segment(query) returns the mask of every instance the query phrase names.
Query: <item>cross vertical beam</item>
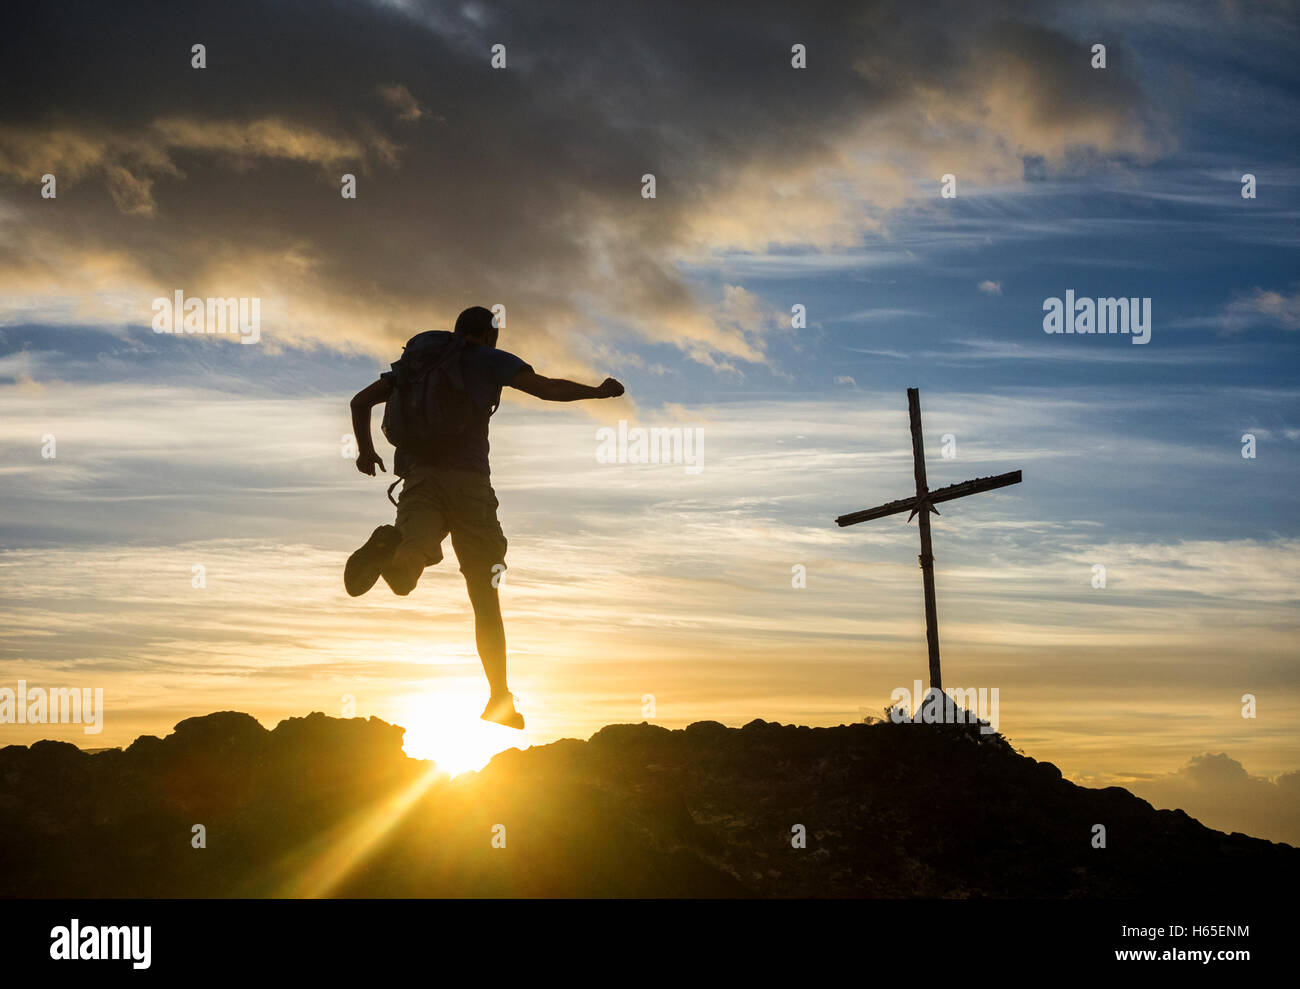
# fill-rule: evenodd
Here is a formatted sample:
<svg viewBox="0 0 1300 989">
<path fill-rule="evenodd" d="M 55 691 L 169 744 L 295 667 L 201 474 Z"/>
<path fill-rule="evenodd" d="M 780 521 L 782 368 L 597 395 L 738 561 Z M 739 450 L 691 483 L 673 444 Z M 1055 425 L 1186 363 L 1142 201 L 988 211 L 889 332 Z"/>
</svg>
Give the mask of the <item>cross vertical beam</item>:
<svg viewBox="0 0 1300 989">
<path fill-rule="evenodd" d="M 907 388 L 914 467 L 917 511 L 921 549 L 919 560 L 923 578 L 930 687 L 938 692 L 942 690 L 937 624 L 937 607 L 933 568 L 933 558 L 929 515 L 935 509 L 927 502 L 928 490 L 918 388 Z"/>
<path fill-rule="evenodd" d="M 908 521 L 919 515 L 921 551 L 919 558 L 923 579 L 930 684 L 931 690 L 942 691 L 937 625 L 937 609 L 929 513 L 940 514 L 934 504 L 1021 483 L 1022 472 L 1017 470 L 998 475 L 971 479 L 931 491 L 928 487 L 918 388 L 908 388 L 907 392 L 914 464 L 915 494 L 867 509 L 844 514 L 836 518 L 837 525 L 844 527 L 909 511 Z"/>
</svg>

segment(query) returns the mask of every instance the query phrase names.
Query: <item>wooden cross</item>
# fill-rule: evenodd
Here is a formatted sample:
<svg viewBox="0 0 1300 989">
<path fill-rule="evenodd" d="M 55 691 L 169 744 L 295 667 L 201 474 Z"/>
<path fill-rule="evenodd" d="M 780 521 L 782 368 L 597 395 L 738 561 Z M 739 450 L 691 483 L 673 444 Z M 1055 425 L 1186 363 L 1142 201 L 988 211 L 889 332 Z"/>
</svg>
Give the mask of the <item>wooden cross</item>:
<svg viewBox="0 0 1300 989">
<path fill-rule="evenodd" d="M 995 476 L 978 478 L 930 491 L 927 484 L 918 389 L 908 388 L 908 397 L 916 492 L 913 496 L 838 517 L 836 521 L 841 528 L 909 510 L 908 522 L 914 514 L 919 516 L 921 552 L 919 558 L 923 576 L 930 684 L 932 691 L 942 691 L 937 625 L 937 616 L 929 513 L 939 514 L 934 504 L 1022 482 L 1021 470 Z"/>
</svg>

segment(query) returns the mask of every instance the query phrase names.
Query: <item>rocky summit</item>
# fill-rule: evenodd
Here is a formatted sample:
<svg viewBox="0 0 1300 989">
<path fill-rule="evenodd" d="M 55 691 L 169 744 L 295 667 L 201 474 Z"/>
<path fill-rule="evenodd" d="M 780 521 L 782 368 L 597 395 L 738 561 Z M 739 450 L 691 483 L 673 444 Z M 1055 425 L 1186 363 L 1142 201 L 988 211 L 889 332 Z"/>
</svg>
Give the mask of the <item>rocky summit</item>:
<svg viewBox="0 0 1300 989">
<path fill-rule="evenodd" d="M 88 753 L 62 742 L 0 748 L 0 897 L 182 897 L 279 896 L 412 897 L 512 896 L 1086 898 L 1237 894 L 1243 874 L 1284 891 L 1300 880 L 1300 849 L 1209 829 L 1180 811 L 1158 810 L 1122 788 L 1088 789 L 1064 780 L 1055 766 L 1017 753 L 999 734 L 982 734 L 972 725 L 873 723 L 814 729 L 756 721 L 738 729 L 704 721 L 674 732 L 650 724 L 608 726 L 589 738 L 499 753 L 483 771 L 450 779 L 402 752 L 403 729 L 375 719 L 291 718 L 269 731 L 247 714 L 223 712 L 182 721 L 168 737 L 143 736 L 126 748 Z"/>
</svg>

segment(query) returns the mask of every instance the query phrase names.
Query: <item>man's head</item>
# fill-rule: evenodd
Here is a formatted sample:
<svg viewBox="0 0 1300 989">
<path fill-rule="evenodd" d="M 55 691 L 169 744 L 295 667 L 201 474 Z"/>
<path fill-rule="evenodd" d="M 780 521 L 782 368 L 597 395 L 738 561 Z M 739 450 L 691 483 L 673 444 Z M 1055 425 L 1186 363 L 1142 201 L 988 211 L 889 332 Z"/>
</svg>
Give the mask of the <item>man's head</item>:
<svg viewBox="0 0 1300 989">
<path fill-rule="evenodd" d="M 456 334 L 465 336 L 470 342 L 495 347 L 498 336 L 498 330 L 494 323 L 494 317 L 491 311 L 481 306 L 473 306 L 462 311 L 457 318 L 454 329 Z"/>
</svg>

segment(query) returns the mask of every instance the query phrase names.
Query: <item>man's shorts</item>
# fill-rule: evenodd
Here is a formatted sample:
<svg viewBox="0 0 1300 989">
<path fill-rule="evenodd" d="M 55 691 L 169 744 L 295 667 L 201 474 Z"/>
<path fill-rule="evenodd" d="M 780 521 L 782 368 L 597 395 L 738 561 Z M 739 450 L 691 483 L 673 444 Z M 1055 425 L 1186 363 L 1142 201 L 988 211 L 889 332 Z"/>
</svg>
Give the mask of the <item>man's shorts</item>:
<svg viewBox="0 0 1300 989">
<path fill-rule="evenodd" d="M 404 546 L 412 545 L 426 556 L 426 567 L 443 560 L 442 543 L 449 533 L 462 574 L 491 576 L 503 570 L 507 541 L 496 515 L 499 504 L 487 475 L 472 470 L 422 466 L 415 466 L 406 477 L 399 498 L 395 523 L 401 534 Z"/>
</svg>

